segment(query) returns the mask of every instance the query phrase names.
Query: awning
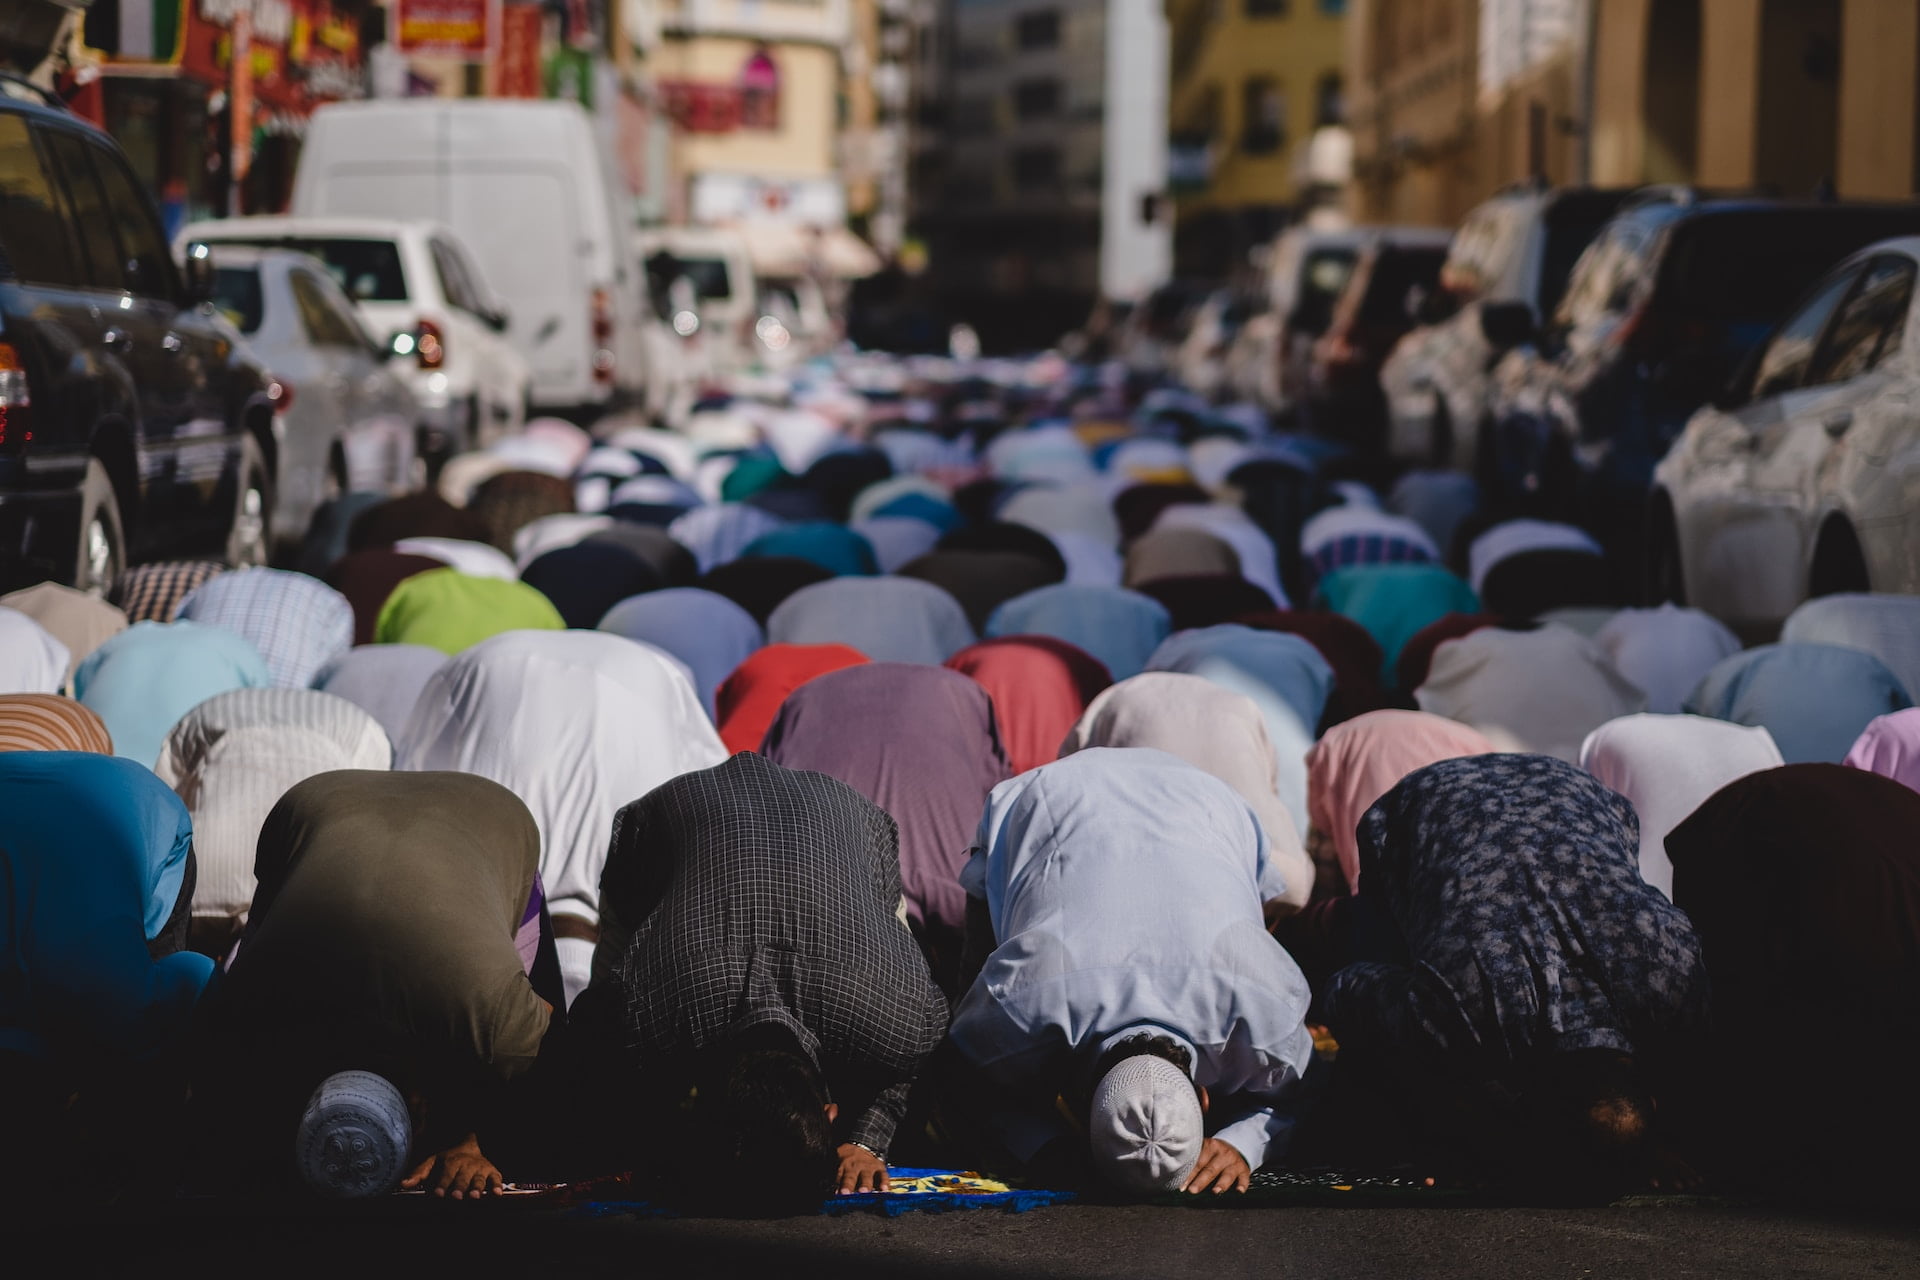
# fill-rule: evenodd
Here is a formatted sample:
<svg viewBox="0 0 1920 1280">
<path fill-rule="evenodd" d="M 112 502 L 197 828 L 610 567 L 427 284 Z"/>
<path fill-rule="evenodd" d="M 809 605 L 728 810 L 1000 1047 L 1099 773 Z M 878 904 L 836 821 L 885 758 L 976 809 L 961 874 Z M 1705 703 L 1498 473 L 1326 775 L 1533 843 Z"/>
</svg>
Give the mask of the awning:
<svg viewBox="0 0 1920 1280">
<path fill-rule="evenodd" d="M 816 265 L 827 274 L 842 279 L 857 279 L 876 274 L 883 265 L 877 253 L 864 241 L 842 226 L 817 231 L 786 222 L 748 221 L 735 228 L 746 244 L 748 255 L 757 276 L 787 278 L 805 275 Z"/>
</svg>

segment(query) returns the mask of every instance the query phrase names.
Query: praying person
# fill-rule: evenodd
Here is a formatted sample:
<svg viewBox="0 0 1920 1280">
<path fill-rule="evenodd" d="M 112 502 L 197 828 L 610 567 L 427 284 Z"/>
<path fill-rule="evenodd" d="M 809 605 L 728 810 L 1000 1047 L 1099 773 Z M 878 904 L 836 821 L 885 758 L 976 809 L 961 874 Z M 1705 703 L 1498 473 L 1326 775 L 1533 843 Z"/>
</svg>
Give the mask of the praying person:
<svg viewBox="0 0 1920 1280">
<path fill-rule="evenodd" d="M 1300 970 L 1265 930 L 1262 903 L 1278 895 L 1281 878 L 1263 822 L 1229 784 L 1163 751 L 1141 748 L 1089 748 L 1001 783 L 988 800 L 961 883 L 969 897 L 969 951 L 974 978 L 952 1024 L 958 1107 L 978 1106 L 995 1146 L 1039 1177 L 1067 1176 L 1084 1167 L 1127 1193 L 1245 1191 L 1255 1170 L 1284 1149 L 1292 1122 L 1290 1103 L 1313 1049 L 1303 1021 L 1309 994 Z"/>
<path fill-rule="evenodd" d="M 1323 996 L 1328 1020 L 1341 1047 L 1340 1068 L 1376 1082 L 1384 1105 L 1408 1105 L 1412 1127 L 1451 1154 L 1472 1153 L 1498 1173 L 1602 1191 L 1637 1176 L 1662 1189 L 1686 1188 L 1694 1178 L 1657 1140 L 1655 1103 L 1705 1033 L 1709 983 L 1689 918 L 1640 878 L 1638 826 L 1631 803 L 1576 767 L 1545 756 L 1493 754 L 1444 760 L 1409 775 L 1369 809 L 1359 823 L 1359 905 L 1381 923 L 1385 952 L 1339 969 Z"/>
<path fill-rule="evenodd" d="M 318 1084 L 341 1072 L 368 1071 L 390 1082 L 416 1111 L 414 1155 L 404 1185 L 458 1200 L 501 1195 L 506 1178 L 480 1146 L 482 1136 L 512 1115 L 515 1083 L 533 1068 L 560 1000 L 559 971 L 549 930 L 534 948 L 523 948 L 528 906 L 537 889 L 539 831 L 525 804 L 500 785 L 469 774 L 335 771 L 298 782 L 269 813 L 260 835 L 250 916 L 228 971 L 208 998 L 195 1082 L 208 1180 L 243 1185 L 271 1179 L 285 1168 L 302 1109 Z"/>
<path fill-rule="evenodd" d="M 887 1154 L 921 1068 L 945 1034 L 948 1009 L 898 911 L 902 887 L 896 823 L 850 787 L 822 774 L 785 769 L 753 753 L 739 753 L 719 766 L 673 778 L 617 813 L 601 891 L 601 936 L 591 984 L 575 1004 L 575 1033 L 595 1104 L 612 1110 L 619 1151 L 646 1155 L 681 1182 L 755 1214 L 810 1211 L 829 1193 L 888 1190 Z M 679 1110 L 692 1087 L 695 1099 L 689 1114 Z M 673 1145 L 683 1120 L 687 1147 Z"/>
</svg>

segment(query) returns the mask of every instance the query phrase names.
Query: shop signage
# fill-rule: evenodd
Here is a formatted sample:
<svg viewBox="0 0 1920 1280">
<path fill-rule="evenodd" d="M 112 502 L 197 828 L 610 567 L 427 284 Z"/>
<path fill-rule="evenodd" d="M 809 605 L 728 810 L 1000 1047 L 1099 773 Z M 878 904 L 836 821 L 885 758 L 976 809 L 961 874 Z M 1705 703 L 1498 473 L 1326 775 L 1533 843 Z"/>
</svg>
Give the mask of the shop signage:
<svg viewBox="0 0 1920 1280">
<path fill-rule="evenodd" d="M 488 18 L 489 0 L 396 0 L 397 17 L 397 44 L 404 53 L 453 57 L 475 62 L 484 61 L 488 51 Z"/>
</svg>

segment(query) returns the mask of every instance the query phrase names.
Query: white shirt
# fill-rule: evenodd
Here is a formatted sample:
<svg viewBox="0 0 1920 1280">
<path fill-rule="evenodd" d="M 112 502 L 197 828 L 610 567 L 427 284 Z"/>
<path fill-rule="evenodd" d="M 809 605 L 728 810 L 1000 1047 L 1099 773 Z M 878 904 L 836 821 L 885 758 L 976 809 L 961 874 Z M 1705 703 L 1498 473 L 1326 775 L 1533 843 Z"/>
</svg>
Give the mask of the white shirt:
<svg viewBox="0 0 1920 1280">
<path fill-rule="evenodd" d="M 1292 1125 L 1280 1107 L 1312 1057 L 1312 1043 L 1303 1023 L 1310 996 L 1302 972 L 1263 926 L 1260 885 L 1267 874 L 1268 841 L 1254 813 L 1227 784 L 1171 755 L 1156 750 L 1092 748 L 1007 781 L 994 789 L 961 880 L 969 895 L 986 900 L 999 944 L 958 1009 L 949 1035 L 957 1049 L 995 1084 L 1032 1105 L 1000 1116 L 1002 1135 L 1017 1158 L 1029 1159 L 1064 1129 L 1050 1102 L 1093 1065 L 1102 1044 L 1129 1027 L 1147 1023 L 1171 1031 L 1195 1049 L 1194 1079 L 1210 1094 L 1209 1128 L 1258 1169 Z"/>
</svg>

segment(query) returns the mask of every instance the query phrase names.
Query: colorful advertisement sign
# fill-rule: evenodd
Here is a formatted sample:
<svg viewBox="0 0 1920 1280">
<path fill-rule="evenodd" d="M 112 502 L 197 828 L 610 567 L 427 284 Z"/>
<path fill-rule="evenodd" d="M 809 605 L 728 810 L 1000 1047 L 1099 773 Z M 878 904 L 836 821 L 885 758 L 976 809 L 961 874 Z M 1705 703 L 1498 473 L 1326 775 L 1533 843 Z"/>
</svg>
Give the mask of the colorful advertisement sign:
<svg viewBox="0 0 1920 1280">
<path fill-rule="evenodd" d="M 508 3 L 501 10 L 501 39 L 499 55 L 497 95 L 509 98 L 540 98 L 544 92 L 544 70 L 541 58 L 543 11 L 537 5 Z"/>
<path fill-rule="evenodd" d="M 454 57 L 475 62 L 484 61 L 488 51 L 488 18 L 489 0 L 397 0 L 396 43 L 404 53 Z"/>
</svg>

